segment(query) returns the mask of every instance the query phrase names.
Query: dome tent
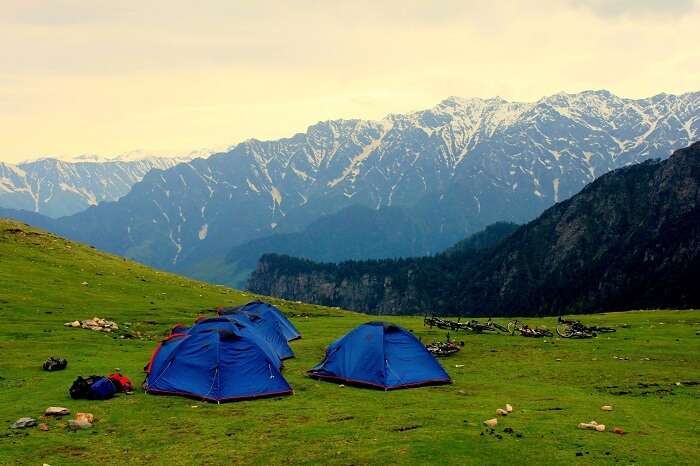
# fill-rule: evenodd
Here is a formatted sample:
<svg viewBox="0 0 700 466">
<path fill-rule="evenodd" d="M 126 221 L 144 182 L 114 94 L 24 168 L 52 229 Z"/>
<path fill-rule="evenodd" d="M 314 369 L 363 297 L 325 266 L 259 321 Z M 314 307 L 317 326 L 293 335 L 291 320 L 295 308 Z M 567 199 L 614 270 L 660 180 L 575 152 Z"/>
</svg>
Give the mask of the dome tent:
<svg viewBox="0 0 700 466">
<path fill-rule="evenodd" d="M 219 316 L 215 317 L 201 317 L 195 321 L 194 325 L 188 328 L 180 327 L 175 327 L 172 333 L 199 333 L 212 330 L 227 330 L 242 334 L 252 339 L 267 353 L 271 360 L 275 361 L 277 367 L 282 368 L 282 360 L 293 356 L 291 349 L 281 333 L 281 330 L 272 328 L 260 328 L 253 325 L 252 321 L 242 319 L 235 319 L 230 316 Z"/>
<path fill-rule="evenodd" d="M 215 402 L 232 401 L 265 397 L 288 395 L 292 393 L 291 388 L 280 372 L 276 361 L 259 345 L 259 341 L 239 331 L 231 330 L 213 329 L 209 330 L 173 334 L 158 345 L 146 367 L 147 377 L 143 388 L 148 393 L 179 395 Z"/>
<path fill-rule="evenodd" d="M 282 360 L 294 357 L 294 353 L 289 344 L 284 334 L 282 327 L 277 319 L 265 319 L 256 313 L 243 311 L 238 311 L 234 313 L 223 315 L 222 318 L 228 319 L 236 322 L 244 327 L 253 330 L 273 348 L 280 359 Z"/>
<path fill-rule="evenodd" d="M 234 314 L 242 311 L 255 313 L 264 319 L 271 320 L 275 320 L 279 323 L 285 337 L 289 341 L 301 338 L 301 334 L 281 310 L 271 304 L 260 301 L 254 301 L 241 306 L 221 308 L 217 310 L 218 314 L 223 315 Z"/>
<path fill-rule="evenodd" d="M 311 377 L 373 387 L 388 390 L 438 384 L 451 383 L 451 379 L 442 367 L 414 335 L 397 325 L 386 322 L 369 322 L 359 326 L 331 344 L 327 349 L 325 358 L 320 364 L 307 372 Z"/>
</svg>

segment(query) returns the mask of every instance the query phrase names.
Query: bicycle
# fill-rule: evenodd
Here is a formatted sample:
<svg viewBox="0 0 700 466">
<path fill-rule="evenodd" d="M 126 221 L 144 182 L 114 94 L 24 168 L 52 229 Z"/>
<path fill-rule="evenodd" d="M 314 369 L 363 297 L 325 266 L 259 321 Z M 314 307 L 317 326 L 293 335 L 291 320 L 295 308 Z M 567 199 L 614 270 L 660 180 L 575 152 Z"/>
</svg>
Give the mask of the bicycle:
<svg viewBox="0 0 700 466">
<path fill-rule="evenodd" d="M 552 337 L 553 333 L 549 330 L 545 328 L 533 328 L 528 325 L 517 320 L 509 322 L 507 327 L 508 331 L 511 335 L 515 335 L 517 331 L 517 333 L 524 337 L 540 338 L 543 337 Z"/>
<path fill-rule="evenodd" d="M 556 331 L 559 336 L 563 338 L 591 338 L 596 337 L 598 333 L 609 333 L 616 332 L 616 329 L 609 327 L 587 326 L 578 320 L 568 319 L 564 319 L 559 315 L 557 323 Z"/>
</svg>

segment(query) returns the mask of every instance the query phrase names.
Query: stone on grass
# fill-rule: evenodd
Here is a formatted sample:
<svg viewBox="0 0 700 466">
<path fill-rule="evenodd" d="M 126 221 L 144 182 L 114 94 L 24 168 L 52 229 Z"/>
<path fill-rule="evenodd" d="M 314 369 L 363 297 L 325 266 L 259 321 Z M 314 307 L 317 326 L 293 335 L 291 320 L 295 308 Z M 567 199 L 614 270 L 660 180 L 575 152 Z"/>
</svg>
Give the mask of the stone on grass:
<svg viewBox="0 0 700 466">
<path fill-rule="evenodd" d="M 88 429 L 92 427 L 92 424 L 88 422 L 82 421 L 73 420 L 69 420 L 68 423 L 68 428 L 73 431 L 76 431 L 84 429 Z"/>
<path fill-rule="evenodd" d="M 513 408 L 512 405 L 508 404 L 507 403 L 505 408 L 508 413 L 512 413 L 513 412 Z"/>
<path fill-rule="evenodd" d="M 501 408 L 499 408 L 496 410 L 496 414 L 503 416 L 507 416 L 509 412 Z"/>
<path fill-rule="evenodd" d="M 601 410 L 606 411 L 613 411 L 613 407 L 610 405 L 605 405 L 601 407 Z"/>
<path fill-rule="evenodd" d="M 484 421 L 484 424 L 488 427 L 493 428 L 497 425 L 498 421 L 496 418 L 492 418 L 494 419 L 491 419 Z"/>
<path fill-rule="evenodd" d="M 23 417 L 19 419 L 10 427 L 15 428 L 17 429 L 20 428 L 34 427 L 37 424 L 35 419 L 28 417 Z"/>
<path fill-rule="evenodd" d="M 38 425 L 39 429 L 43 431 L 47 431 L 49 430 L 49 426 L 47 424 L 43 423 L 42 423 Z"/>
<path fill-rule="evenodd" d="M 93 414 L 89 413 L 84 413 L 80 412 L 75 415 L 75 420 L 79 422 L 86 422 L 91 424 L 94 422 L 94 418 Z"/>
<path fill-rule="evenodd" d="M 615 433 L 619 435 L 624 435 L 625 433 L 625 432 L 622 428 L 618 427 L 616 427 L 613 429 L 613 433 Z"/>
<path fill-rule="evenodd" d="M 70 410 L 68 408 L 62 407 L 50 407 L 45 410 L 44 416 L 62 416 L 70 414 Z"/>
<path fill-rule="evenodd" d="M 579 423 L 577 427 L 580 429 L 591 430 L 595 430 L 599 432 L 601 432 L 605 431 L 606 427 L 605 425 L 601 424 L 599 424 L 595 421 L 591 421 L 588 423 Z"/>
</svg>

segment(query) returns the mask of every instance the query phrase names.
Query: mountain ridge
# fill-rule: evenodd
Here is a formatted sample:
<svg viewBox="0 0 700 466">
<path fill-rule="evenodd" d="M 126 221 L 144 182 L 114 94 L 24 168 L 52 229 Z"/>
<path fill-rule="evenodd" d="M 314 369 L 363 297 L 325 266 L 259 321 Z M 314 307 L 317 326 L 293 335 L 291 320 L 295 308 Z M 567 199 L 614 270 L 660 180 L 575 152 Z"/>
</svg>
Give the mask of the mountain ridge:
<svg viewBox="0 0 700 466">
<path fill-rule="evenodd" d="M 72 215 L 104 201 L 115 201 L 127 193 L 136 182 L 140 181 L 147 172 L 153 169 L 166 169 L 189 159 L 185 158 L 153 157 L 141 158 L 134 160 L 111 159 L 97 160 L 78 159 L 69 161 L 48 157 L 25 162 L 15 165 L 0 161 L 0 207 L 18 210 L 27 210 L 54 218 Z"/>
<path fill-rule="evenodd" d="M 555 94 L 530 103 L 510 102 L 500 99 L 446 99 L 430 109 L 404 114 L 393 114 L 380 121 L 354 120 L 332 120 L 311 125 L 306 132 L 273 141 L 249 139 L 225 152 L 183 163 L 166 170 L 150 172 L 123 197 L 60 220 L 57 230 L 61 234 L 154 266 L 194 276 L 241 244 L 276 233 L 298 233 L 316 220 L 355 204 L 370 208 L 397 207 L 408 209 L 419 224 L 428 226 L 428 253 L 437 253 L 470 234 L 498 221 L 526 223 L 556 202 L 570 197 L 602 173 L 647 159 L 667 157 L 675 147 L 684 146 L 700 134 L 700 92 L 676 95 L 659 95 L 645 99 L 622 99 L 606 91 L 590 91 L 577 94 Z"/>
<path fill-rule="evenodd" d="M 487 252 L 436 256 L 411 259 L 320 264 L 287 256 L 264 255 L 248 284 L 252 291 L 286 298 L 383 314 L 433 312 L 464 315 L 526 315 L 593 312 L 657 308 L 691 308 L 700 306 L 700 294 L 694 285 L 700 265 L 700 141 L 678 151 L 666 160 L 650 160 L 605 174 L 576 195 L 548 209 L 538 218 L 516 230 Z"/>
</svg>

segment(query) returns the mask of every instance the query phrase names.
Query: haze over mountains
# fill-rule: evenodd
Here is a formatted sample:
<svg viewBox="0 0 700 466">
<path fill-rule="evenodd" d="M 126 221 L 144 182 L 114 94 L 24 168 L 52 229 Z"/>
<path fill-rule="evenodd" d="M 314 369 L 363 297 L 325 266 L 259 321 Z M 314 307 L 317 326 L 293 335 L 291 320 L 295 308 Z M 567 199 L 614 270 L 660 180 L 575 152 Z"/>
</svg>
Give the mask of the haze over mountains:
<svg viewBox="0 0 700 466">
<path fill-rule="evenodd" d="M 588 91 L 576 94 L 556 94 L 531 103 L 509 102 L 499 98 L 475 99 L 448 98 L 431 109 L 402 115 L 390 115 L 380 121 L 336 120 L 319 123 L 291 137 L 273 141 L 246 140 L 227 152 L 150 172 L 118 201 L 103 203 L 45 226 L 63 235 L 154 266 L 218 282 L 239 284 L 251 265 L 249 243 L 262 252 L 288 252 L 292 250 L 308 258 L 328 260 L 328 250 L 337 250 L 332 260 L 357 258 L 354 248 L 329 245 L 324 248 L 304 247 L 305 235 L 296 234 L 320 221 L 328 238 L 344 238 L 341 234 L 358 215 L 370 222 L 364 231 L 359 223 L 357 236 L 376 230 L 377 221 L 385 211 L 394 215 L 396 228 L 376 238 L 376 247 L 368 251 L 366 258 L 435 253 L 497 221 L 526 223 L 553 204 L 572 196 L 597 177 L 615 168 L 662 157 L 700 137 L 700 92 L 677 95 L 662 94 L 641 100 L 622 99 L 606 91 Z M 378 210 L 379 216 L 363 213 L 352 206 Z"/>
<path fill-rule="evenodd" d="M 382 314 L 446 313 L 460 315 L 523 315 L 667 308 L 676 309 L 700 307 L 700 289 L 696 286 L 700 269 L 700 141 L 689 147 L 678 151 L 666 161 L 648 161 L 604 175 L 573 197 L 550 208 L 534 221 L 513 231 L 502 227 L 489 236 L 493 241 L 468 240 L 454 250 L 438 256 L 412 259 L 321 264 L 285 256 L 265 255 L 249 282 L 251 291 L 273 296 Z"/>
</svg>

